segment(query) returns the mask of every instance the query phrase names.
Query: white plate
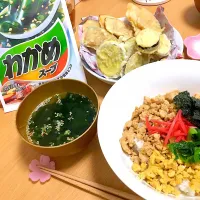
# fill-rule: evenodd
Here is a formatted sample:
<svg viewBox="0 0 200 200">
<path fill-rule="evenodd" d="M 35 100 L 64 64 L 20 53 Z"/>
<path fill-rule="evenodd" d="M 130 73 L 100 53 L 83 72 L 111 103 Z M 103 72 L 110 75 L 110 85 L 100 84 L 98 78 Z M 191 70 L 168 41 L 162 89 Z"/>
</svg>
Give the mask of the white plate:
<svg viewBox="0 0 200 200">
<path fill-rule="evenodd" d="M 170 91 L 177 89 L 182 91 L 187 90 L 192 94 L 200 92 L 200 61 L 184 60 L 167 60 L 165 61 L 152 63 L 141 67 L 134 70 L 123 77 L 110 89 L 103 101 L 100 109 L 98 121 L 98 135 L 101 148 L 108 163 L 112 169 L 122 182 L 139 195 L 145 199 L 152 200 L 169 200 L 175 198 L 159 193 L 146 184 L 138 179 L 132 171 L 131 168 L 132 163 L 130 159 L 122 150 L 119 141 L 122 135 L 123 129 L 125 122 L 131 119 L 132 112 L 134 111 L 135 107 L 142 104 L 144 96 L 152 97 L 160 94 L 164 94 Z M 188 198 L 185 197 L 181 199 L 194 199 L 196 198 Z"/>
<path fill-rule="evenodd" d="M 134 2 L 139 4 L 142 5 L 148 5 L 146 6 L 151 5 L 158 5 L 163 4 L 171 0 L 133 0 Z"/>
<path fill-rule="evenodd" d="M 104 82 L 112 85 L 118 81 L 118 80 L 106 78 L 99 75 L 92 70 L 87 64 L 83 63 L 82 63 L 84 68 L 91 74 L 100 80 Z M 184 46 L 182 37 L 181 36 L 179 32 L 174 28 L 174 36 L 176 41 L 177 39 L 177 44 L 179 48 L 181 55 L 183 52 Z"/>
</svg>

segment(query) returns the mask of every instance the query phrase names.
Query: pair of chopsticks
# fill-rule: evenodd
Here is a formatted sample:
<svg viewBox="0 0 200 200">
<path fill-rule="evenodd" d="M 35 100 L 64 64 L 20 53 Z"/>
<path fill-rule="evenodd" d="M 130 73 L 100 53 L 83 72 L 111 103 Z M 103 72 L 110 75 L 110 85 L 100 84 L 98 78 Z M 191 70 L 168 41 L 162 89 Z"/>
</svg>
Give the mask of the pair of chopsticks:
<svg viewBox="0 0 200 200">
<path fill-rule="evenodd" d="M 110 199 L 117 200 L 123 199 L 128 200 L 133 200 L 138 197 L 137 196 L 137 195 L 130 194 L 113 188 L 106 186 L 90 181 L 80 178 L 61 172 L 47 168 L 43 167 L 44 166 L 39 166 L 40 169 L 44 172 L 48 173 L 57 178 L 71 184 L 84 190 L 90 193 L 92 193 L 105 199 L 112 200 Z"/>
</svg>

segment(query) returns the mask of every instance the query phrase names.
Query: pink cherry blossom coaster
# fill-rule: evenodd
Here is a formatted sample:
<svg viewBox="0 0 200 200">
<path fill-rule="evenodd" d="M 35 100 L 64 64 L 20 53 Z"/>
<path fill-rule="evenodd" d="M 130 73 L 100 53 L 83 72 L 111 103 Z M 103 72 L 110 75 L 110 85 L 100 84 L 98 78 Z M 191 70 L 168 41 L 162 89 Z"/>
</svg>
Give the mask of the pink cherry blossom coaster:
<svg viewBox="0 0 200 200">
<path fill-rule="evenodd" d="M 29 178 L 34 182 L 36 182 L 40 180 L 41 183 L 43 183 L 47 181 L 51 178 L 51 175 L 45 172 L 41 171 L 39 167 L 37 166 L 41 166 L 51 169 L 55 169 L 55 162 L 50 160 L 50 157 L 48 156 L 41 155 L 40 157 L 40 161 L 36 160 L 37 159 L 32 160 L 30 164 L 29 163 L 29 168 L 31 172 L 30 171 Z"/>
<path fill-rule="evenodd" d="M 200 60 L 200 34 L 197 34 L 199 35 L 187 37 L 184 41 L 184 43 L 187 48 L 187 55 L 191 58 L 196 60 Z"/>
</svg>

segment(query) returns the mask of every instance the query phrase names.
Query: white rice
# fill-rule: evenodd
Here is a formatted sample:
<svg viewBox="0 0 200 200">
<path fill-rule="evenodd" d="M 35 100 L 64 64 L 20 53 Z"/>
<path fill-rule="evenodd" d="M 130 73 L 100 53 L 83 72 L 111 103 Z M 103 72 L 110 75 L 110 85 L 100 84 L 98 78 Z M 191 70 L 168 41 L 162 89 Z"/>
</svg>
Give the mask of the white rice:
<svg viewBox="0 0 200 200">
<path fill-rule="evenodd" d="M 137 150 L 137 151 L 141 151 L 140 150 L 143 146 L 144 145 L 144 141 L 136 138 L 134 140 Z"/>
<path fill-rule="evenodd" d="M 185 194 L 189 196 L 195 196 L 195 192 L 190 188 L 189 184 L 189 180 L 185 180 L 179 185 L 178 186 L 179 190 Z"/>
</svg>

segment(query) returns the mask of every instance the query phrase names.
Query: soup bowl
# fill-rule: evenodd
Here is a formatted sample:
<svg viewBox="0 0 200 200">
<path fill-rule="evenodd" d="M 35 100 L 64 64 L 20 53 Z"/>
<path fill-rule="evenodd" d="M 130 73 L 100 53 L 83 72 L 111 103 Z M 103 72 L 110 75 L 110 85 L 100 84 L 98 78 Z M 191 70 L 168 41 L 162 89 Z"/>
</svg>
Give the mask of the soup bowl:
<svg viewBox="0 0 200 200">
<path fill-rule="evenodd" d="M 99 106 L 97 94 L 95 92 L 90 86 L 82 82 L 76 80 L 68 79 L 61 79 L 63 80 L 58 80 L 47 83 L 37 88 L 24 99 L 20 105 L 16 115 L 16 127 L 19 134 L 23 141 L 32 148 L 41 153 L 47 155 L 54 157 L 59 156 L 66 156 L 74 154 L 79 152 L 85 148 L 89 143 L 93 137 L 96 133 L 97 125 L 97 121 Z M 69 93 L 74 93 L 79 94 L 88 97 L 95 107 L 97 111 L 94 120 L 88 129 L 77 138 L 76 139 L 62 145 L 56 146 L 41 146 L 33 144 L 27 137 L 27 129 L 28 121 L 32 113 L 38 105 L 46 99 L 58 94 L 65 93 Z"/>
<path fill-rule="evenodd" d="M 195 5 L 198 11 L 200 12 L 200 1 L 198 0 L 194 0 Z"/>
</svg>

